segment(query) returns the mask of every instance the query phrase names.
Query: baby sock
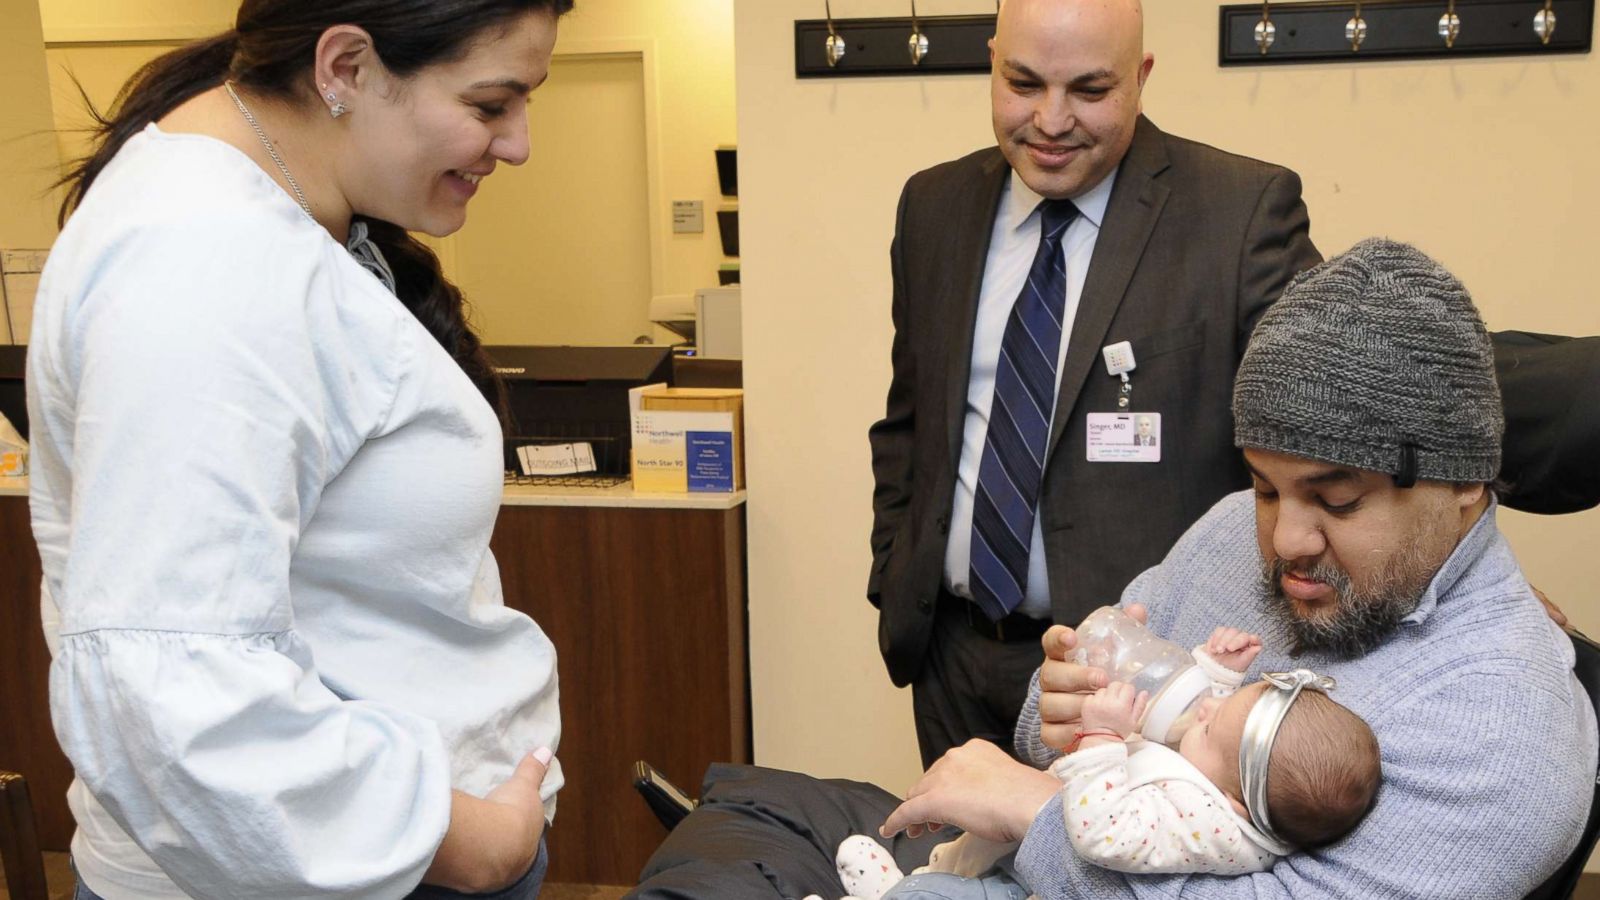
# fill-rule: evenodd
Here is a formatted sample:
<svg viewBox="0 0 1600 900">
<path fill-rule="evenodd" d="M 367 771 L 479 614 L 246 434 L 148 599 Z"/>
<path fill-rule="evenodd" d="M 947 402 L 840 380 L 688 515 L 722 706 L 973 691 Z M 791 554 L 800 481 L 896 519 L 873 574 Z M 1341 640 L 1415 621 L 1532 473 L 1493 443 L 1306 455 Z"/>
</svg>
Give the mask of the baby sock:
<svg viewBox="0 0 1600 900">
<path fill-rule="evenodd" d="M 877 842 L 866 836 L 854 835 L 842 842 L 836 857 L 836 864 L 844 887 L 853 896 L 865 900 L 877 900 L 904 877 L 890 853 Z"/>
</svg>

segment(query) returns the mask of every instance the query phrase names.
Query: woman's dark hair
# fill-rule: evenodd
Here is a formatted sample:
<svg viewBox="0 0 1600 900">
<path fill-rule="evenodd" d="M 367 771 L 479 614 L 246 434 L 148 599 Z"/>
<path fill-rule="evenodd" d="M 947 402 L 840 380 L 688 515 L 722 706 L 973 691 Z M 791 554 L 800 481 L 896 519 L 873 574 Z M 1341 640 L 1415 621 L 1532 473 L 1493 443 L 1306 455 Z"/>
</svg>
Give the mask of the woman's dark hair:
<svg viewBox="0 0 1600 900">
<path fill-rule="evenodd" d="M 127 82 L 105 114 L 89 109 L 95 121 L 93 153 L 76 163 L 61 183 L 67 188 L 58 219 L 63 225 L 102 171 L 129 138 L 195 96 L 230 80 L 263 94 L 294 102 L 314 94 L 308 76 L 320 37 L 329 27 L 353 23 L 371 34 L 374 50 L 387 69 L 403 79 L 428 66 L 455 61 L 465 55 L 479 36 L 510 25 L 528 13 L 545 12 L 558 17 L 572 9 L 572 0 L 243 0 L 232 31 L 174 50 L 148 63 Z M 398 226 L 369 218 L 370 238 L 379 245 L 395 274 L 399 300 L 451 355 L 497 410 L 504 414 L 503 389 L 467 321 L 462 293 L 445 278 L 434 253 Z"/>
</svg>

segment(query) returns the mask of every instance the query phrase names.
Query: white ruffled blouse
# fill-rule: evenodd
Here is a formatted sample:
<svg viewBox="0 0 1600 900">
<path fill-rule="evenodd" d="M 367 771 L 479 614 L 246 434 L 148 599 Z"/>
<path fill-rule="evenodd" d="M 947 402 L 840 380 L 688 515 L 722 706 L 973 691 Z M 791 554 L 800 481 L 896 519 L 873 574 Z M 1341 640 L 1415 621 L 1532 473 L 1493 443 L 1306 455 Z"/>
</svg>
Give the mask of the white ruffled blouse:
<svg viewBox="0 0 1600 900">
<path fill-rule="evenodd" d="M 52 250 L 38 293 L 28 367 L 34 530 L 44 567 L 43 604 L 52 651 L 51 704 L 57 736 L 78 774 L 68 796 L 79 827 L 72 851 L 85 886 L 106 897 L 400 897 L 418 883 L 448 825 L 452 787 L 480 796 L 509 775 L 522 754 L 559 739 L 555 650 L 533 620 L 503 606 L 496 564 L 488 546 L 502 493 L 502 437 L 495 415 L 457 365 L 395 298 L 240 151 L 208 137 L 163 133 L 153 125 L 130 140 L 102 174 Z M 557 767 L 544 784 L 548 812 L 563 779 Z"/>
</svg>

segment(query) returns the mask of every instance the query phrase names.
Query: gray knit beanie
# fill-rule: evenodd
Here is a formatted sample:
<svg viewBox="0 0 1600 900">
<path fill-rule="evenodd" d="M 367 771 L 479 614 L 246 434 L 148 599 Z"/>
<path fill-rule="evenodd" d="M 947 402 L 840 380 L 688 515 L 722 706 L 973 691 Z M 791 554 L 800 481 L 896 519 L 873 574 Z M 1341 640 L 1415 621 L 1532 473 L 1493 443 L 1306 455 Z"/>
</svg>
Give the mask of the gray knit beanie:
<svg viewBox="0 0 1600 900">
<path fill-rule="evenodd" d="M 1393 475 L 1401 487 L 1418 480 L 1488 482 L 1498 474 L 1504 420 L 1489 337 L 1467 291 L 1455 277 L 1415 247 L 1375 237 L 1296 277 L 1258 323 L 1238 370 L 1233 397 L 1236 446 L 1280 452 Z"/>
</svg>

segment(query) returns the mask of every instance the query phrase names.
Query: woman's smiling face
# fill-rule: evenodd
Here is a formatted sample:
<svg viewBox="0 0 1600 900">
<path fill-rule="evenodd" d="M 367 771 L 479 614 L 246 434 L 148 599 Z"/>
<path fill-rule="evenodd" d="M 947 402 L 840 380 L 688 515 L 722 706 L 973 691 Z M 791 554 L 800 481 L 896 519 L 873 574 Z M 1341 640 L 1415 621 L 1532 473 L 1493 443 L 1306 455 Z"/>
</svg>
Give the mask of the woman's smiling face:
<svg viewBox="0 0 1600 900">
<path fill-rule="evenodd" d="M 429 66 L 404 79 L 378 76 L 357 103 L 351 102 L 351 136 L 359 150 L 340 177 L 353 212 L 434 236 L 444 236 L 459 230 L 465 222 L 467 203 L 500 162 L 518 166 L 529 158 L 528 97 L 547 77 L 557 31 L 556 17 L 548 12 L 533 12 L 478 37 L 458 59 Z"/>
</svg>

